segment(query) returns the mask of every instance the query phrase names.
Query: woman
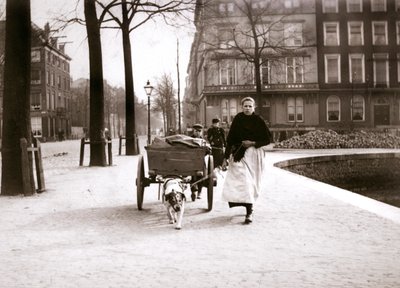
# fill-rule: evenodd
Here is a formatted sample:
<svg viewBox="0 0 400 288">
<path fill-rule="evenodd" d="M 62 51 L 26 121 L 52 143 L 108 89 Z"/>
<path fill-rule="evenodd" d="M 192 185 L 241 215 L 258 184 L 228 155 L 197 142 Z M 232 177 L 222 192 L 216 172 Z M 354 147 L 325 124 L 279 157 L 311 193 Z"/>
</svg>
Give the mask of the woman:
<svg viewBox="0 0 400 288">
<path fill-rule="evenodd" d="M 250 97 L 246 97 L 241 102 L 243 112 L 238 113 L 233 120 L 227 138 L 227 142 L 222 169 L 226 168 L 228 159 L 229 159 L 229 169 L 226 176 L 222 194 L 224 199 L 228 202 L 230 208 L 237 206 L 244 206 L 246 210 L 245 224 L 250 224 L 253 220 L 253 205 L 257 199 L 259 193 L 264 165 L 263 161 L 264 155 L 264 151 L 260 147 L 267 145 L 271 142 L 271 135 L 269 130 L 263 119 L 254 113 L 255 105 L 254 99 Z"/>
</svg>

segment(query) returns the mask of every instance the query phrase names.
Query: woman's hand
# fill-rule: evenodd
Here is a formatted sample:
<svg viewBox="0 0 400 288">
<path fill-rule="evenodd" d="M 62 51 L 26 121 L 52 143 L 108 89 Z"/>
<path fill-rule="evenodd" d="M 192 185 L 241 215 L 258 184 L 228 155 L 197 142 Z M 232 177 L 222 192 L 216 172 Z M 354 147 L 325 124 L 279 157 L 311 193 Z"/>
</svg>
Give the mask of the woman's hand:
<svg viewBox="0 0 400 288">
<path fill-rule="evenodd" d="M 226 171 L 227 169 L 228 164 L 228 160 L 224 158 L 221 166 L 222 171 Z"/>
<path fill-rule="evenodd" d="M 255 146 L 255 141 L 245 140 L 242 141 L 242 146 L 246 148 L 253 146 Z"/>
</svg>

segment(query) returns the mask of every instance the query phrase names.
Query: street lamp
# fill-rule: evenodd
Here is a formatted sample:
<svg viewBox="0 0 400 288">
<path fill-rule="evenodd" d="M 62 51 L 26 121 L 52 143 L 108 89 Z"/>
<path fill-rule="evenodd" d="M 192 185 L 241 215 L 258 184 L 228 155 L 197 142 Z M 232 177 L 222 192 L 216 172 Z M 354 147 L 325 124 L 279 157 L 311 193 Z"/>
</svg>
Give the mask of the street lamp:
<svg viewBox="0 0 400 288">
<path fill-rule="evenodd" d="M 153 88 L 154 87 L 150 85 L 150 81 L 148 80 L 146 85 L 144 87 L 146 93 L 148 97 L 148 145 L 152 144 L 151 143 L 151 136 L 150 119 L 150 98 Z"/>
</svg>

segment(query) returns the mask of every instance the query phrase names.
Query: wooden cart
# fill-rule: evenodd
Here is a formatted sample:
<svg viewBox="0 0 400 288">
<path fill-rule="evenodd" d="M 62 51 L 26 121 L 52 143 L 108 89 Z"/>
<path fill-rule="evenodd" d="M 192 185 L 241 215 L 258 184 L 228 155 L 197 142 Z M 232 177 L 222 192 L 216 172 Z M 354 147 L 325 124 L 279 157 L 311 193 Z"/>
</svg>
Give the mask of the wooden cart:
<svg viewBox="0 0 400 288">
<path fill-rule="evenodd" d="M 199 179 L 198 187 L 200 192 L 204 186 L 207 190 L 207 201 L 208 205 L 207 210 L 211 212 L 213 204 L 213 187 L 217 184 L 213 174 L 214 164 L 212 155 L 207 155 L 207 147 L 195 147 L 197 148 L 179 146 L 161 147 L 146 146 L 148 165 L 148 178 L 144 174 L 144 160 L 142 155 L 139 154 L 136 184 L 137 188 L 137 204 L 138 210 L 142 210 L 143 203 L 144 189 L 153 183 L 159 183 L 159 199 L 160 197 L 160 187 L 166 177 L 175 177 L 183 179 L 187 183 L 193 183 L 193 179 Z M 193 178 L 190 182 L 186 179 Z"/>
</svg>

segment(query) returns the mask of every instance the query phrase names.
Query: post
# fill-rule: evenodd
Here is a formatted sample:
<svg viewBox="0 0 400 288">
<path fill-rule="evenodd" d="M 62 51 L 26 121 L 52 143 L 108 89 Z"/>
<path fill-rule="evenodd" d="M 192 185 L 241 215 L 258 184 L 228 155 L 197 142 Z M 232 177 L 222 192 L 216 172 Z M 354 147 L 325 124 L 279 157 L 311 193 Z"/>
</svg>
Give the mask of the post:
<svg viewBox="0 0 400 288">
<path fill-rule="evenodd" d="M 150 145 L 151 143 L 151 135 L 150 120 L 150 95 L 148 95 L 148 139 L 147 144 Z"/>
<path fill-rule="evenodd" d="M 37 183 L 38 187 L 37 192 L 40 193 L 45 191 L 45 183 L 43 169 L 42 159 L 41 152 L 41 148 L 40 141 L 36 139 L 34 142 L 34 146 L 36 149 L 34 150 L 35 160 L 36 173 L 37 179 Z"/>
<path fill-rule="evenodd" d="M 20 140 L 21 156 L 22 176 L 23 186 L 24 195 L 27 196 L 33 195 L 35 190 L 34 181 L 33 177 L 32 164 L 30 160 L 29 161 L 28 150 L 27 141 L 25 138 L 21 138 Z"/>
<path fill-rule="evenodd" d="M 81 139 L 80 152 L 80 157 L 79 166 L 83 166 L 84 154 L 85 138 L 83 138 Z"/>
<path fill-rule="evenodd" d="M 120 136 L 119 139 L 119 155 L 121 155 L 122 149 L 122 136 Z"/>
<path fill-rule="evenodd" d="M 112 152 L 112 143 L 111 139 L 109 139 L 107 140 L 108 144 L 108 154 L 109 166 L 112 166 L 113 165 Z"/>
</svg>

